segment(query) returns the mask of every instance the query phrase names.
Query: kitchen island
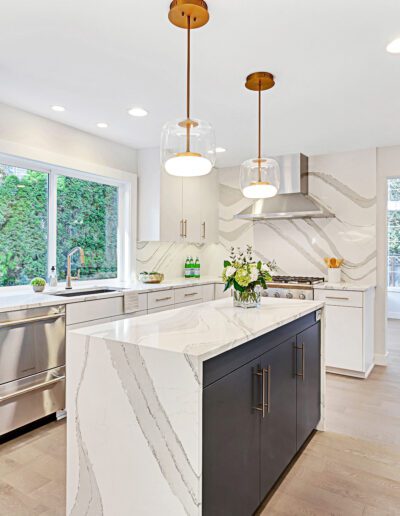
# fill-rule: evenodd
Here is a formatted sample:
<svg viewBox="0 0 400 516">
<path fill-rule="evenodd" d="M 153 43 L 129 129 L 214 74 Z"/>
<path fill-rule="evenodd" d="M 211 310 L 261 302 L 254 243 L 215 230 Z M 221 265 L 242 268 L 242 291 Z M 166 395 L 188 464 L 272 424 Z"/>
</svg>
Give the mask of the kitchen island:
<svg viewBox="0 0 400 516">
<path fill-rule="evenodd" d="M 85 514 L 96 516 L 154 515 L 175 516 L 181 515 L 212 516 L 219 514 L 250 516 L 316 427 L 323 428 L 324 399 L 323 302 L 263 298 L 261 308 L 245 310 L 233 307 L 231 298 L 194 306 L 70 331 L 67 343 L 67 514 L 78 516 Z"/>
</svg>

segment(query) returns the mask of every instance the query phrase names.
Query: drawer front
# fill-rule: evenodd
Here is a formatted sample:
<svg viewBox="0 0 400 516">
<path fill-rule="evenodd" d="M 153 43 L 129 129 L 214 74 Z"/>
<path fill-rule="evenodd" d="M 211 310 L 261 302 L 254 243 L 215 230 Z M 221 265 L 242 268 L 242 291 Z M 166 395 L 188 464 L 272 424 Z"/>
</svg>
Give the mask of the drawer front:
<svg viewBox="0 0 400 516">
<path fill-rule="evenodd" d="M 325 301 L 327 305 L 342 306 L 363 307 L 363 293 L 354 291 L 330 290 L 320 290 L 316 289 L 314 292 L 314 300 Z"/>
<path fill-rule="evenodd" d="M 179 288 L 175 290 L 175 304 L 196 300 L 202 300 L 203 296 L 202 286 L 196 286 L 194 287 Z"/>
<path fill-rule="evenodd" d="M 200 300 L 194 300 L 188 301 L 181 303 L 175 304 L 174 308 L 176 309 L 179 308 L 194 305 L 198 305 L 196 304 L 202 303 L 202 299 L 198 299 Z"/>
<path fill-rule="evenodd" d="M 67 304 L 66 309 L 67 316 L 66 319 L 67 325 L 76 324 L 78 323 L 111 317 L 123 314 L 123 296 L 115 297 L 75 303 Z"/>
<path fill-rule="evenodd" d="M 175 305 L 169 305 L 165 306 L 149 309 L 147 313 L 150 314 L 167 311 L 169 310 L 173 310 L 175 307 Z"/>
<path fill-rule="evenodd" d="M 156 292 L 152 292 L 148 294 L 148 310 L 152 309 L 165 306 L 174 305 L 174 291 L 171 289 L 167 290 L 164 290 Z"/>
</svg>

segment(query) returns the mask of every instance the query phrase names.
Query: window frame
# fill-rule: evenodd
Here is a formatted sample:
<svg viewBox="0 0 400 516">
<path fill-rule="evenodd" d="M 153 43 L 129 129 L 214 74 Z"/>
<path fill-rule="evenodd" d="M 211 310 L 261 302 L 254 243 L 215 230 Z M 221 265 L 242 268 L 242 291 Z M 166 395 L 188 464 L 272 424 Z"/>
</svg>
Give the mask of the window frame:
<svg viewBox="0 0 400 516">
<path fill-rule="evenodd" d="M 132 186 L 136 184 L 136 175 L 132 174 L 134 183 L 97 174 L 48 164 L 25 158 L 15 157 L 0 153 L 0 162 L 5 165 L 34 170 L 48 175 L 48 203 L 47 240 L 48 244 L 47 251 L 47 276 L 51 274 L 51 267 L 56 264 L 57 242 L 57 177 L 62 176 L 70 177 L 118 187 L 118 222 L 117 245 L 117 278 L 80 280 L 83 282 L 88 281 L 105 282 L 116 281 L 128 281 L 134 275 L 132 244 L 134 240 L 132 215 L 132 197 L 137 194 Z"/>
</svg>

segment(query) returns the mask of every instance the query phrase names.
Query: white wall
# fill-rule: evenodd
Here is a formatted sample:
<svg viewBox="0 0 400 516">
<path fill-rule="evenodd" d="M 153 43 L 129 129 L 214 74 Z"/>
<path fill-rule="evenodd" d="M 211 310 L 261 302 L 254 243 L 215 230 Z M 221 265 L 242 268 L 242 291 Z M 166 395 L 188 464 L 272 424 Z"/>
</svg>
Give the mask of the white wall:
<svg viewBox="0 0 400 516">
<path fill-rule="evenodd" d="M 0 103 L 0 153 L 26 158 L 37 161 L 120 179 L 127 178 L 126 173 L 137 173 L 137 154 L 134 149 L 127 147 L 36 115 Z"/>
</svg>

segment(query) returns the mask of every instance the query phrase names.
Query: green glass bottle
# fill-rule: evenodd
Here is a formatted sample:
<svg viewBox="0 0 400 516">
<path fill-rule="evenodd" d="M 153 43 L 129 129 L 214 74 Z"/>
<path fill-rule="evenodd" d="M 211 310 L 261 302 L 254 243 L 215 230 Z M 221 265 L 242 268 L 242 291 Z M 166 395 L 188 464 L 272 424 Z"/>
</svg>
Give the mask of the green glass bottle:
<svg viewBox="0 0 400 516">
<path fill-rule="evenodd" d="M 194 262 L 192 257 L 189 257 L 189 278 L 193 278 L 194 276 Z"/>
<path fill-rule="evenodd" d="M 184 275 L 185 278 L 189 278 L 190 276 L 189 261 L 189 257 L 187 257 L 185 262 Z"/>
<path fill-rule="evenodd" d="M 198 257 L 196 257 L 195 264 L 194 263 L 195 278 L 200 278 L 200 262 Z"/>
</svg>

